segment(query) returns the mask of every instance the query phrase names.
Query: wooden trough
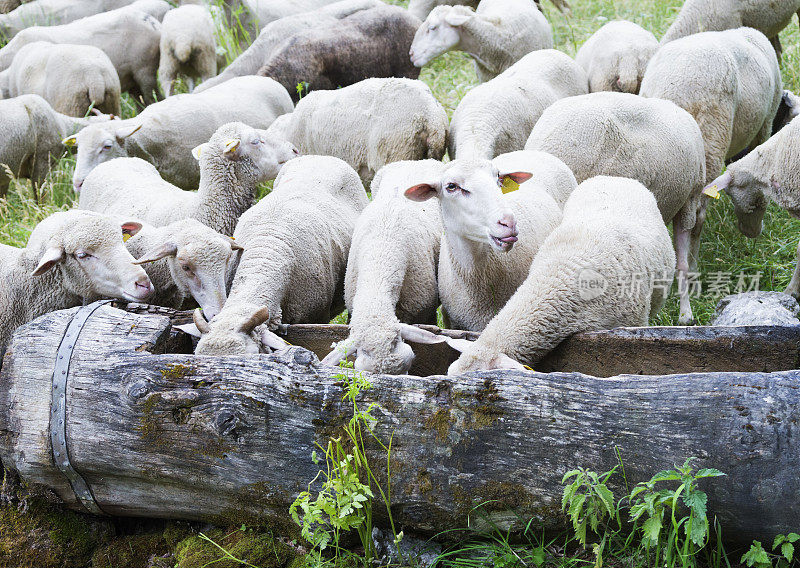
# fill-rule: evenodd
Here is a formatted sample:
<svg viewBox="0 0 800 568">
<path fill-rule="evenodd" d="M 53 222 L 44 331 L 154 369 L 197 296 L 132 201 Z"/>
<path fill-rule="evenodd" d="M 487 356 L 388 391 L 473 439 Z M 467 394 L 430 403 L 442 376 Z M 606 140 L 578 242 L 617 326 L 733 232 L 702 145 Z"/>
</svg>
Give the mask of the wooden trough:
<svg viewBox="0 0 800 568">
<path fill-rule="evenodd" d="M 482 511 L 500 521 L 533 518 L 543 528 L 561 527 L 560 502 L 562 473 L 578 465 L 604 472 L 616 464 L 615 448 L 619 448 L 630 486 L 691 456 L 728 474 L 708 485 L 710 513 L 718 516 L 729 539 L 766 538 L 800 528 L 800 370 L 800 328 L 704 328 L 623 329 L 577 335 L 565 342 L 540 364 L 543 370 L 560 372 L 491 372 L 454 378 L 442 376 L 369 376 L 374 387 L 363 394 L 364 403 L 378 402 L 376 434 L 385 442 L 392 438 L 391 491 L 394 518 L 402 528 L 430 533 L 465 526 L 474 505 L 487 502 Z M 136 306 L 95 305 L 50 313 L 18 329 L 9 347 L 0 374 L 0 461 L 28 482 L 52 489 L 69 507 L 111 515 L 175 518 L 227 523 L 261 519 L 288 525 L 288 506 L 318 472 L 310 454 L 316 442 L 324 444 L 349 417 L 335 369 L 323 367 L 311 351 L 295 346 L 277 355 L 217 358 L 191 355 L 191 340 L 172 326 L 187 320 L 187 314 Z M 346 332 L 345 326 L 287 326 L 286 339 L 322 355 Z M 417 369 L 441 373 L 456 354 L 441 345 L 420 348 Z M 386 464 L 386 456 L 375 446 L 367 451 L 374 464 Z"/>
</svg>

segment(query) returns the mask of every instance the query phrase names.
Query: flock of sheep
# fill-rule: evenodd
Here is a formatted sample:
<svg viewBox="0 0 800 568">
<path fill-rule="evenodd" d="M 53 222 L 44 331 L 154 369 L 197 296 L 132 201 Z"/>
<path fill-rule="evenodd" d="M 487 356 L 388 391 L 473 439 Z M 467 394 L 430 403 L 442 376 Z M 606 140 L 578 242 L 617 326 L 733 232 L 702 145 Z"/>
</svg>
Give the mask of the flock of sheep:
<svg viewBox="0 0 800 568">
<path fill-rule="evenodd" d="M 177 8 L 158 0 L 4 0 L 0 31 L 9 41 L 0 51 L 0 161 L 14 175 L 41 185 L 65 145 L 78 148 L 73 180 L 78 207 L 46 218 L 33 231 L 25 249 L 0 245 L 0 353 L 16 327 L 45 313 L 107 296 L 177 307 L 196 302 L 197 354 L 216 355 L 268 352 L 287 345 L 274 331 L 283 323 L 326 323 L 346 306 L 351 332 L 322 362 L 333 366 L 350 357 L 357 369 L 394 374 L 407 373 L 415 356 L 408 343 L 448 343 L 462 353 L 449 373 L 533 364 L 566 337 L 580 331 L 643 325 L 659 310 L 677 274 L 681 323 L 693 321 L 686 276 L 696 265 L 707 201 L 723 190 L 731 196 L 742 233 L 757 237 L 769 199 L 800 216 L 799 100 L 781 86 L 779 33 L 800 9 L 800 0 L 687 0 L 662 41 L 632 22 L 608 22 L 572 58 L 554 49 L 550 24 L 532 0 L 411 0 L 407 10 L 375 0 L 240 0 L 185 2 Z M 471 55 L 482 83 L 464 96 L 449 122 L 445 110 L 418 77 L 420 68 L 450 49 Z M 238 19 L 257 39 L 221 73 L 212 17 Z M 410 324 L 435 322 L 440 303 L 448 326 L 482 332 L 476 342 L 446 338 Z M 134 118 L 119 120 L 121 92 L 129 92 L 146 107 Z M 177 77 L 183 76 L 193 92 L 171 96 Z M 274 179 L 273 191 L 256 203 L 258 185 Z M 788 291 L 799 293 L 797 273 Z M 0 196 L 10 180 L 0 177 Z"/>
</svg>

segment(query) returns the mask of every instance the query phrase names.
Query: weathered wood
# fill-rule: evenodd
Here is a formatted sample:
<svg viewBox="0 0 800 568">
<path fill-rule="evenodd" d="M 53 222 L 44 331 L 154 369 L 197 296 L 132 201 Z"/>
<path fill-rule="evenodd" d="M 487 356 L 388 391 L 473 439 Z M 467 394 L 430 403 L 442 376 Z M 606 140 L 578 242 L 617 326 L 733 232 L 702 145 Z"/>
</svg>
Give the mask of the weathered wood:
<svg viewBox="0 0 800 568">
<path fill-rule="evenodd" d="M 543 528 L 560 525 L 560 480 L 565 470 L 579 465 L 602 471 L 615 466 L 615 445 L 621 452 L 629 485 L 693 456 L 729 475 L 708 485 L 710 511 L 719 517 L 729 538 L 765 538 L 797 528 L 800 517 L 800 371 L 773 373 L 707 373 L 691 375 L 592 377 L 576 373 L 496 372 L 461 377 L 369 376 L 374 388 L 363 394 L 364 403 L 379 403 L 377 433 L 382 440 L 393 439 L 391 460 L 393 513 L 400 526 L 430 533 L 464 525 L 474 504 L 491 501 L 486 510 L 500 520 L 533 517 Z M 168 317 L 127 313 L 107 306 L 98 309 L 78 340 L 70 378 L 67 432 L 72 462 L 90 485 L 98 503 L 108 514 L 224 521 L 258 517 L 287 524 L 289 504 L 318 471 L 309 457 L 315 443 L 324 443 L 349 416 L 335 370 L 320 366 L 311 351 L 295 347 L 278 355 L 222 358 L 162 353 L 176 340 Z M 48 430 L 51 373 L 56 349 L 73 310 L 51 313 L 17 330 L 0 373 L 0 460 L 27 481 L 51 487 L 71 508 L 79 505 L 51 459 Z M 387 458 L 373 446 L 367 452 L 378 470 Z"/>
</svg>

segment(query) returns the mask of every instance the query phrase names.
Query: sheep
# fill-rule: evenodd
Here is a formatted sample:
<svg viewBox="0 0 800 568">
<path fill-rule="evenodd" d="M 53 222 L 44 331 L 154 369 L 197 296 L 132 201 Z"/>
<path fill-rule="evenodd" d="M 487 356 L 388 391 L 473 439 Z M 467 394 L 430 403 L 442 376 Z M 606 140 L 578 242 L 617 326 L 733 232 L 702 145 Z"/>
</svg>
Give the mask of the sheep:
<svg viewBox="0 0 800 568">
<path fill-rule="evenodd" d="M 403 77 L 415 79 L 419 76 L 419 70 L 412 64 L 406 55 L 420 21 L 400 7 L 384 5 L 357 12 L 351 15 L 331 22 L 329 26 L 312 28 L 301 31 L 292 36 L 273 52 L 259 71 L 258 75 L 272 77 L 287 89 L 296 103 L 300 97 L 298 85 L 303 84 L 306 91 L 332 89 L 346 86 L 371 77 Z"/>
<path fill-rule="evenodd" d="M 721 31 L 738 28 L 744 26 L 759 30 L 768 37 L 780 59 L 781 47 L 778 35 L 790 22 L 793 15 L 800 11 L 800 0 L 751 0 L 744 2 L 737 0 L 686 0 L 677 17 L 663 37 L 661 43 L 665 44 L 680 38 L 706 31 Z"/>
<path fill-rule="evenodd" d="M 342 0 L 314 11 L 301 13 L 285 17 L 266 25 L 252 44 L 218 75 L 202 83 L 195 88 L 195 92 L 201 92 L 235 77 L 255 74 L 272 55 L 276 51 L 290 38 L 299 33 L 311 29 L 322 29 L 331 25 L 338 20 L 367 9 L 384 5 L 380 0 Z"/>
<path fill-rule="evenodd" d="M 72 210 L 54 213 L 39 223 L 31 233 L 26 247 L 22 249 L 0 244 L 0 357 L 4 351 L 14 330 L 19 326 L 51 311 L 78 306 L 83 302 L 107 297 L 138 301 L 146 299 L 152 292 L 152 284 L 142 268 L 133 264 L 134 260 L 123 244 L 123 231 L 134 235 L 141 226 L 136 222 L 117 223 L 98 213 Z"/>
<path fill-rule="evenodd" d="M 35 189 L 42 185 L 56 160 L 64 153 L 62 138 L 71 135 L 80 128 L 96 122 L 106 120 L 106 117 L 76 118 L 55 112 L 45 100 L 37 95 L 31 94 L 0 101 L 0 197 L 5 196 L 11 179 L 9 172 L 13 177 L 31 179 Z"/>
<path fill-rule="evenodd" d="M 554 200 L 562 210 L 569 196 L 578 184 L 574 174 L 564 162 L 549 153 L 527 150 L 520 150 L 499 155 L 491 161 L 499 171 L 528 171 L 534 174 L 532 179 L 521 184 L 521 187 L 536 186 L 544 189 Z"/>
<path fill-rule="evenodd" d="M 4 14 L 8 13 L 17 8 L 23 3 L 22 0 L 0 0 L 0 14 Z M 26 1 L 32 1 L 28 0 Z"/>
<path fill-rule="evenodd" d="M 583 182 L 571 195 L 564 209 L 563 221 L 542 244 L 526 279 L 502 310 L 487 326 L 474 343 L 452 340 L 450 344 L 464 352 L 449 368 L 447 373 L 454 376 L 473 371 L 504 368 L 522 370 L 521 361 L 533 365 L 572 333 L 624 326 L 644 326 L 657 313 L 672 282 L 676 260 L 667 230 L 653 194 L 639 182 L 624 178 L 599 176 Z"/>
<path fill-rule="evenodd" d="M 410 0 L 408 3 L 408 11 L 423 21 L 436 6 L 447 5 L 464 5 L 474 9 L 478 7 L 480 0 Z M 554 6 L 562 13 L 570 13 L 570 8 L 567 0 L 551 0 Z M 540 11 L 541 9 L 541 0 L 534 0 Z"/>
<path fill-rule="evenodd" d="M 195 189 L 200 182 L 200 172 L 191 153 L 192 149 L 208 140 L 220 126 L 232 121 L 240 121 L 256 128 L 267 128 L 279 115 L 293 111 L 293 106 L 287 91 L 273 79 L 252 76 L 238 78 L 202 93 L 177 95 L 149 106 L 136 117 L 125 120 L 116 120 L 86 128 L 64 141 L 68 145 L 78 145 L 77 159 L 73 177 L 74 189 L 80 193 L 83 182 L 92 170 L 100 164 L 114 158 L 130 156 L 142 158 L 153 164 L 166 181 L 183 189 Z"/>
<path fill-rule="evenodd" d="M 403 192 L 406 197 L 415 201 L 423 201 L 434 197 L 438 198 L 444 230 L 438 269 L 438 288 L 447 327 L 479 332 L 495 316 L 524 280 L 539 246 L 560 221 L 562 212 L 553 198 L 541 187 L 530 184 L 507 195 L 503 193 L 532 178 L 532 173 L 516 171 L 510 172 L 500 170 L 488 160 L 467 160 L 457 159 L 450 162 L 438 178 L 411 186 Z"/>
<path fill-rule="evenodd" d="M 379 169 L 388 163 L 402 160 L 441 159 L 444 154 L 448 125 L 446 111 L 434 97 L 427 85 L 417 80 L 398 78 L 371 78 L 341 89 L 324 91 L 315 91 L 302 98 L 293 112 L 278 119 L 268 130 L 269 135 L 285 139 L 297 146 L 301 153 L 327 155 L 341 158 L 357 171 L 366 186 Z"/>
<path fill-rule="evenodd" d="M 195 353 L 203 355 L 229 355 L 259 352 L 262 348 L 277 349 L 286 345 L 273 332 L 280 323 L 326 323 L 343 308 L 343 283 L 352 234 L 357 217 L 367 204 L 366 193 L 356 173 L 342 160 L 325 156 L 303 156 L 289 162 L 279 174 L 272 192 L 242 216 L 234 233 L 235 240 L 244 248 L 228 298 L 221 312 L 208 323 L 195 311 L 195 324 L 203 334 Z"/>
<path fill-rule="evenodd" d="M 490 159 L 501 154 L 522 149 L 534 125 L 543 111 L 555 101 L 565 97 L 588 93 L 587 77 L 579 65 L 568 56 L 556 50 L 546 49 L 529 53 L 495 78 L 475 87 L 464 96 L 455 111 L 451 120 L 448 142 L 448 153 L 451 158 L 483 158 Z"/>
<path fill-rule="evenodd" d="M 706 177 L 704 144 L 701 130 L 691 115 L 670 101 L 614 92 L 599 92 L 560 100 L 546 110 L 533 129 L 525 149 L 547 152 L 562 160 L 573 172 L 579 183 L 598 175 L 626 177 L 638 180 L 654 193 L 665 223 L 672 221 L 675 235 L 680 303 L 679 321 L 686 325 L 693 320 L 687 284 L 688 272 L 695 269 L 699 251 L 700 236 L 705 215 L 706 199 L 701 196 Z"/>
<path fill-rule="evenodd" d="M 214 22 L 207 8 L 195 5 L 185 5 L 172 10 L 164 17 L 160 41 L 160 59 L 158 77 L 164 95 L 168 97 L 172 95 L 174 84 L 179 74 L 187 76 L 189 90 L 193 91 L 195 78 L 203 81 L 216 75 L 217 67 L 215 32 Z"/>
<path fill-rule="evenodd" d="M 120 114 L 120 82 L 113 64 L 103 51 L 93 46 L 84 45 L 54 44 L 47 42 L 35 42 L 23 46 L 17 53 L 10 67 L 0 73 L 0 90 L 4 99 L 25 94 L 36 94 L 42 96 L 57 112 L 76 117 L 84 117 L 92 107 L 106 114 Z"/>
<path fill-rule="evenodd" d="M 7 69 L 11 64 L 17 52 L 25 45 L 39 41 L 47 41 L 58 44 L 72 44 L 91 45 L 103 50 L 112 62 L 118 74 L 122 92 L 129 92 L 137 99 L 141 98 L 147 104 L 154 102 L 157 85 L 156 76 L 159 59 L 160 22 L 151 15 L 132 7 L 125 7 L 85 18 L 68 24 L 46 27 L 32 27 L 23 30 L 0 50 L 0 71 Z"/>
<path fill-rule="evenodd" d="M 328 365 L 337 365 L 348 356 L 355 357 L 355 369 L 388 374 L 406 374 L 414 361 L 414 351 L 404 342 L 427 343 L 441 343 L 445 338 L 408 324 L 413 323 L 436 323 L 436 311 L 439 303 L 436 277 L 442 228 L 439 208 L 428 203 L 416 203 L 404 198 L 402 191 L 420 180 L 436 180 L 445 166 L 441 161 L 428 160 L 396 162 L 383 167 L 376 175 L 371 187 L 373 199 L 357 220 L 348 259 L 345 280 L 345 303 L 350 316 L 350 334 L 321 363 Z"/>
<path fill-rule="evenodd" d="M 7 11 L 0 18 L 0 36 L 10 39 L 20 31 L 30 26 L 50 26 L 66 24 L 87 17 L 111 10 L 120 8 L 131 4 L 135 0 L 36 0 L 23 3 L 17 2 L 13 9 Z"/>
<path fill-rule="evenodd" d="M 137 259 L 134 264 L 143 266 L 154 288 L 154 293 L 149 299 L 149 303 L 181 309 L 190 298 L 194 298 L 207 319 L 211 319 L 221 310 L 226 298 L 227 272 L 235 263 L 243 247 L 229 237 L 220 234 L 194 219 L 183 219 L 162 227 L 143 224 L 137 234 L 131 235 L 123 230 L 127 250 Z"/>
<path fill-rule="evenodd" d="M 800 115 L 800 98 L 791 91 L 785 90 L 782 95 L 781 102 L 775 116 L 772 127 L 772 135 L 774 135 L 785 126 L 791 122 L 794 118 Z"/>
<path fill-rule="evenodd" d="M 721 174 L 726 159 L 731 158 L 747 148 L 765 142 L 770 136 L 774 119 L 780 104 L 783 92 L 779 65 L 774 51 L 762 33 L 748 27 L 718 32 L 704 32 L 673 41 L 661 47 L 650 62 L 642 82 L 641 96 L 670 100 L 693 115 L 704 135 L 707 182 Z"/>
<path fill-rule="evenodd" d="M 648 63 L 660 45 L 652 33 L 629 21 L 611 21 L 604 25 L 583 44 L 576 55 L 576 61 L 587 73 L 590 92 L 607 91 L 615 91 L 638 94 L 642 79 Z"/>
<path fill-rule="evenodd" d="M 163 226 L 181 219 L 192 218 L 225 235 L 231 235 L 241 214 L 254 204 L 258 185 L 276 177 L 284 163 L 296 156 L 296 151 L 288 142 L 267 140 L 265 131 L 253 129 L 241 123 L 229 123 L 220 127 L 208 141 L 193 150 L 202 170 L 198 192 L 184 191 L 163 180 L 152 164 L 137 158 L 120 158 L 101 164 L 86 179 L 77 204 L 80 208 L 111 214 L 131 216 L 157 226 Z"/>
<path fill-rule="evenodd" d="M 439 6 L 433 9 L 419 28 L 413 40 L 409 54 L 412 62 L 418 67 L 423 67 L 439 55 L 451 50 L 464 51 L 474 59 L 477 75 L 481 82 L 494 78 L 531 51 L 553 48 L 552 30 L 549 23 L 541 12 L 528 0 L 483 0 L 475 10 L 462 6 Z"/>
</svg>

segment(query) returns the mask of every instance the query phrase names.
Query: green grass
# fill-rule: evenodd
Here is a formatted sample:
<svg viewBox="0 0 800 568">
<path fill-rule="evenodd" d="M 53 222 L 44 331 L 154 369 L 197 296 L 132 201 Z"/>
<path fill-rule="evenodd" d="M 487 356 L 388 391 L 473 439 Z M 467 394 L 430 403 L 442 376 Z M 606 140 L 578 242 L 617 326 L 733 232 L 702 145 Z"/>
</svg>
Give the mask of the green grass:
<svg viewBox="0 0 800 568">
<path fill-rule="evenodd" d="M 699 267 L 702 283 L 707 284 L 715 273 L 731 273 L 732 280 L 729 292 L 733 292 L 740 272 L 751 277 L 760 272 L 760 290 L 784 290 L 794 269 L 796 247 L 800 231 L 800 221 L 792 218 L 772 203 L 766 214 L 763 234 L 756 240 L 748 240 L 738 232 L 731 202 L 724 194 L 721 199 L 710 203 L 703 236 Z M 547 0 L 543 0 L 546 15 L 553 25 L 556 47 L 573 56 L 584 41 L 608 20 L 627 19 L 636 22 L 660 37 L 672 21 L 681 4 L 682 0 L 572 0 L 572 15 L 560 14 Z M 25 180 L 11 184 L 8 200 L 0 200 L 0 242 L 23 247 L 30 232 L 38 221 L 53 212 L 71 207 L 75 198 L 71 188 L 72 156 L 66 155 L 59 162 L 42 191 L 40 204 L 33 203 L 30 186 Z M 478 83 L 471 60 L 462 53 L 448 53 L 433 62 L 423 70 L 421 76 L 450 114 L 467 91 Z M 800 92 L 800 34 L 795 20 L 781 35 L 784 50 L 782 68 L 785 87 Z M 698 323 L 709 323 L 719 297 L 704 293 L 691 301 Z M 673 325 L 677 323 L 677 298 L 673 294 L 652 324 Z M 226 57 L 230 62 L 238 53 L 238 46 L 231 31 L 220 27 L 220 35 L 227 49 Z M 136 111 L 131 100 L 125 99 L 123 116 L 130 116 Z M 390 2 L 403 5 L 402 0 Z"/>
</svg>

